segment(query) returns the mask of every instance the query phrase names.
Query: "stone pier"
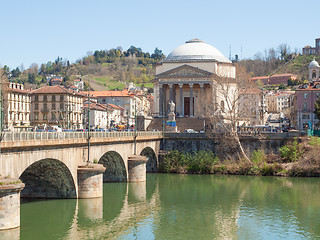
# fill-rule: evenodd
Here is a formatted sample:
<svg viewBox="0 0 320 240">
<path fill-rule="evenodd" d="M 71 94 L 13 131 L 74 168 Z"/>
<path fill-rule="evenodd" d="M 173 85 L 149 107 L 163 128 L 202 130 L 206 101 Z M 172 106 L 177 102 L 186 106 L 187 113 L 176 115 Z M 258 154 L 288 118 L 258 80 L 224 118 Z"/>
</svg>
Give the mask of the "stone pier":
<svg viewBox="0 0 320 240">
<path fill-rule="evenodd" d="M 78 175 L 78 198 L 93 198 L 102 197 L 103 195 L 103 174 L 106 168 L 103 165 L 99 164 L 87 164 L 89 165 L 79 166 L 77 171 Z"/>
<path fill-rule="evenodd" d="M 23 188 L 24 188 L 25 184 L 23 183 L 18 179 L 0 179 L 0 231 L 3 230 L 11 229 L 16 228 L 20 226 L 20 193 Z"/>
<path fill-rule="evenodd" d="M 147 157 L 138 155 L 134 155 L 129 157 L 128 158 L 128 182 L 142 182 L 146 181 L 146 162 L 148 161 Z"/>
</svg>

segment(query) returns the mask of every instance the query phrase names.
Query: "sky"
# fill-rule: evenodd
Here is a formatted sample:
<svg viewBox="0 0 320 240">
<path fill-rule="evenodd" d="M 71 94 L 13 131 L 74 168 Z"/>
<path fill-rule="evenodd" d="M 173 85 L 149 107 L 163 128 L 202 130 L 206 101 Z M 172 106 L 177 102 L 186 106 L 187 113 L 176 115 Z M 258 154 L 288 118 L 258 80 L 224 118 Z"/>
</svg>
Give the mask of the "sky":
<svg viewBox="0 0 320 240">
<path fill-rule="evenodd" d="M 132 45 L 142 48 L 143 51 L 152 53 L 157 46 L 166 55 L 191 38 L 198 38 L 212 45 L 228 58 L 230 53 L 230 45 L 232 57 L 237 53 L 241 59 L 251 58 L 258 52 L 264 53 L 264 49 L 275 48 L 284 43 L 290 46 L 292 50 L 301 48 L 307 45 L 315 46 L 315 38 L 320 38 L 319 14 L 320 0 L 310 0 L 306 2 L 299 0 L 270 0 L 266 1 L 236 0 L 223 1 L 219 0 L 163 0 L 159 1 L 145 0 L 62 0 L 49 1 L 41 0 L 0 0 L 0 66 L 8 65 L 11 69 L 22 66 L 26 69 L 33 63 L 40 64 L 55 60 L 58 56 L 73 62 L 96 50 L 105 50 L 121 46 L 125 51 Z"/>
</svg>

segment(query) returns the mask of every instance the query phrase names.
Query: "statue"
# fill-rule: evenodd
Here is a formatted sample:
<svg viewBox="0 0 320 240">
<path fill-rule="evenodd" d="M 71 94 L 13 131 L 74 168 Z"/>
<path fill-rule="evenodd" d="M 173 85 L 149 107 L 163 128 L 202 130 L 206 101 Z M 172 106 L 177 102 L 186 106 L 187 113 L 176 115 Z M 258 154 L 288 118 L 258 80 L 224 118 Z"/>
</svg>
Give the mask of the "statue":
<svg viewBox="0 0 320 240">
<path fill-rule="evenodd" d="M 175 103 L 172 101 L 170 101 L 169 104 L 169 108 L 171 113 L 173 113 L 175 109 Z"/>
</svg>

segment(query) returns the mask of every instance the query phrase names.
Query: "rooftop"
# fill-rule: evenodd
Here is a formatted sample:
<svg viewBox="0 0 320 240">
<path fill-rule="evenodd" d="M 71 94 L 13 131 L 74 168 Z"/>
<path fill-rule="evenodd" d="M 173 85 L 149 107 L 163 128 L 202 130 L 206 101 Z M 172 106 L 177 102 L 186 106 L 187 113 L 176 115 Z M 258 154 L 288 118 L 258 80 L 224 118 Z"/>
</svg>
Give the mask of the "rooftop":
<svg viewBox="0 0 320 240">
<path fill-rule="evenodd" d="M 122 90 L 124 91 L 90 91 L 90 94 L 95 97 L 130 97 L 134 95 L 127 90 Z M 87 94 L 88 94 L 88 91 L 83 91 L 80 93 Z"/>
<path fill-rule="evenodd" d="M 59 85 L 54 85 L 56 86 L 45 86 L 38 89 L 33 90 L 29 93 L 34 94 L 70 94 L 81 95 L 77 93 L 68 89 L 63 86 Z"/>
</svg>

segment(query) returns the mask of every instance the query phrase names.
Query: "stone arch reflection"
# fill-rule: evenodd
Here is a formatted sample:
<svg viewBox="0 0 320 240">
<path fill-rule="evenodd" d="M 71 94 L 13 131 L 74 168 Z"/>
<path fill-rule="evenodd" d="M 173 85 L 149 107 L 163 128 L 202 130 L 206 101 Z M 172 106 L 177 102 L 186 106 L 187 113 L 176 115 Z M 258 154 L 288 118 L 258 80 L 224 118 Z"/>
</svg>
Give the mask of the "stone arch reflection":
<svg viewBox="0 0 320 240">
<path fill-rule="evenodd" d="M 106 153 L 100 158 L 100 159 L 98 163 L 103 165 L 106 169 L 103 175 L 103 181 L 106 182 L 125 182 L 127 181 L 127 177 L 126 168 L 124 162 L 124 161 L 120 154 L 114 151 L 110 151 Z"/>
<path fill-rule="evenodd" d="M 20 228 L 21 239 L 62 239 L 62 235 L 63 236 L 68 233 L 69 230 L 72 226 L 73 221 L 76 210 L 77 199 L 53 199 L 49 200 L 37 199 L 38 200 L 26 198 L 21 201 L 21 228 Z M 31 228 L 34 231 L 30 231 Z"/>
<path fill-rule="evenodd" d="M 46 198 L 76 198 L 77 196 L 75 185 L 72 175 L 67 166 L 62 162 L 58 160 L 54 159 L 43 159 L 32 164 L 21 174 L 20 179 L 25 184 L 25 188 L 21 191 L 21 197 Z"/>
<path fill-rule="evenodd" d="M 148 158 L 146 165 L 147 172 L 157 172 L 158 170 L 157 158 L 155 153 L 153 149 L 150 147 L 146 147 L 141 151 L 140 155 L 145 156 Z"/>
</svg>

